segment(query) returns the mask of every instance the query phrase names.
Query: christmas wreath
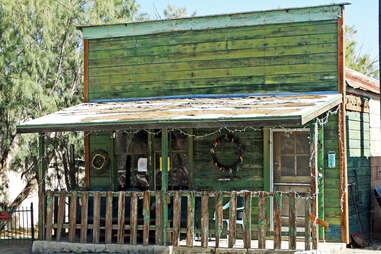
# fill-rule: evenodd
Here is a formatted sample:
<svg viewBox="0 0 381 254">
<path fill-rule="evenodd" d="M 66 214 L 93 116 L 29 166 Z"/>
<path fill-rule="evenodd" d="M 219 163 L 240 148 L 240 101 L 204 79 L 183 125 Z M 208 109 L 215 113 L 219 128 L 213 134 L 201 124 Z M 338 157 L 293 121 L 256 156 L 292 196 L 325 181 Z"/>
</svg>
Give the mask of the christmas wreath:
<svg viewBox="0 0 381 254">
<path fill-rule="evenodd" d="M 233 174 L 233 172 L 238 172 L 243 162 L 243 148 L 241 144 L 239 143 L 239 139 L 235 137 L 231 133 L 227 133 L 218 137 L 217 137 L 213 145 L 210 149 L 210 153 L 212 158 L 212 162 L 218 170 L 224 172 L 228 172 L 229 174 Z M 233 163 L 229 165 L 225 165 L 218 160 L 215 149 L 218 147 L 222 146 L 225 142 L 229 143 L 233 143 L 236 145 L 238 154 L 239 155 L 236 161 Z"/>
</svg>

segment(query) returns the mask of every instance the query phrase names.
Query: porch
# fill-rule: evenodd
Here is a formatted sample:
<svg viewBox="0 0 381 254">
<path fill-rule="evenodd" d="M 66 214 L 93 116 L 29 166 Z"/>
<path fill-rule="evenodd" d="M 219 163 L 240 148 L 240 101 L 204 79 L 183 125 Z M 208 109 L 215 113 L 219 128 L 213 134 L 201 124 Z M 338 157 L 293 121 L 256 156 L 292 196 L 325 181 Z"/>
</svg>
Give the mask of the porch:
<svg viewBox="0 0 381 254">
<path fill-rule="evenodd" d="M 43 222 L 44 231 L 40 240 L 103 244 L 158 245 L 172 245 L 175 252 L 180 252 L 186 248 L 195 248 L 200 252 L 209 252 L 213 249 L 218 249 L 223 252 L 245 252 L 249 250 L 270 250 L 289 251 L 317 249 L 317 219 L 312 215 L 311 210 L 315 197 L 307 193 L 250 191 L 230 192 L 167 191 L 121 192 L 89 192 L 85 191 L 75 192 L 58 192 L 48 191 L 43 197 L 46 201 L 46 212 Z M 304 207 L 303 225 L 297 225 L 296 208 L 297 201 L 303 203 Z M 281 208 L 282 200 L 288 200 L 289 210 L 287 218 L 281 218 Z"/>
</svg>

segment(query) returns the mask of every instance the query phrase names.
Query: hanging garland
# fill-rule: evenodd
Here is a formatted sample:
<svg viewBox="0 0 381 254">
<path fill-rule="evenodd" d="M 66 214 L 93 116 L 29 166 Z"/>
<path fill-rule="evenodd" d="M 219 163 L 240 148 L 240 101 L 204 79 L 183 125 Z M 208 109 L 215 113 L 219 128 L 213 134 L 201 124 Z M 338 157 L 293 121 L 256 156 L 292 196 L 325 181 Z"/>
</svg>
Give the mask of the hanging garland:
<svg viewBox="0 0 381 254">
<path fill-rule="evenodd" d="M 210 153 L 212 157 L 212 164 L 215 165 L 218 170 L 224 172 L 228 172 L 229 174 L 233 174 L 233 172 L 238 172 L 243 162 L 243 148 L 241 144 L 239 143 L 239 139 L 235 137 L 231 133 L 227 133 L 218 137 L 217 137 L 214 143 L 212 148 L 210 148 Z M 237 149 L 239 155 L 237 159 L 233 164 L 229 165 L 225 165 L 219 161 L 217 157 L 215 152 L 215 148 L 222 146 L 225 143 L 233 143 L 236 145 Z"/>
<path fill-rule="evenodd" d="M 94 151 L 91 157 L 90 166 L 94 171 L 94 172 L 101 173 L 108 167 L 110 163 L 110 159 L 107 152 L 103 150 L 99 149 L 99 150 Z"/>
</svg>

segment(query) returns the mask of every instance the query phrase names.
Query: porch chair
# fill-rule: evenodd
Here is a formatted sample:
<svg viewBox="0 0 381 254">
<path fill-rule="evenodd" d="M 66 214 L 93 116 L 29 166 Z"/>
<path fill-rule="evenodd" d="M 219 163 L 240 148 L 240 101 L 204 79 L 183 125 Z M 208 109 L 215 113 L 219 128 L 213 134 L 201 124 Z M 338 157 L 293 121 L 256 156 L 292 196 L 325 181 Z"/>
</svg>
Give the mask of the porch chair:
<svg viewBox="0 0 381 254">
<path fill-rule="evenodd" d="M 244 207 L 242 206 L 238 207 L 237 207 L 236 212 L 236 223 L 237 225 L 241 225 L 242 230 L 244 229 L 243 216 L 244 211 Z M 227 230 L 229 230 L 229 219 L 223 219 L 223 223 L 226 223 L 227 226 Z M 225 210 L 229 208 L 230 206 L 230 202 L 228 202 L 223 206 L 223 210 Z M 213 217 L 214 222 L 216 219 L 216 212 L 214 212 Z M 237 205 L 242 202 L 239 202 L 239 197 L 237 201 Z M 241 203 L 240 205 L 242 205 Z"/>
</svg>

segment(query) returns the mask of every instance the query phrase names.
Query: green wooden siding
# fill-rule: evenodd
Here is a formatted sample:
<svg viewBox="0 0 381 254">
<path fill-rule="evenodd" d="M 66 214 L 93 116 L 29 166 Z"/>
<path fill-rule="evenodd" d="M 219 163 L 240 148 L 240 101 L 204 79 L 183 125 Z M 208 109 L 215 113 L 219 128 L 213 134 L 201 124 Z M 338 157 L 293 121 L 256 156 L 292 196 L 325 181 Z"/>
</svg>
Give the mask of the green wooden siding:
<svg viewBox="0 0 381 254">
<path fill-rule="evenodd" d="M 340 175 L 339 166 L 338 125 L 337 115 L 330 115 L 328 123 L 324 127 L 324 194 L 324 215 L 325 219 L 329 224 L 329 228 L 325 232 L 325 239 L 328 241 L 332 241 L 341 242 L 341 214 L 340 199 L 341 201 L 340 192 Z M 328 168 L 328 152 L 335 152 L 336 167 L 332 168 Z"/>
<path fill-rule="evenodd" d="M 240 133 L 235 133 L 234 136 L 238 138 L 244 149 L 242 167 L 237 174 L 240 180 L 236 180 L 224 182 L 218 181 L 219 178 L 224 178 L 224 175 L 213 165 L 211 156 L 209 151 L 218 136 L 223 134 L 212 135 L 205 138 L 194 140 L 194 188 L 197 190 L 219 190 L 223 191 L 240 190 L 263 190 L 264 186 L 263 175 L 263 135 L 262 131 L 247 131 Z M 194 131 L 199 135 L 212 132 L 212 130 L 200 129 Z M 237 156 L 233 153 L 230 153 L 231 156 Z M 236 158 L 232 158 L 234 161 Z"/>
<path fill-rule="evenodd" d="M 280 92 L 323 91 L 337 91 L 337 20 L 322 21 L 267 25 L 194 31 L 187 31 L 115 38 L 93 39 L 89 40 L 88 66 L 89 70 L 89 100 L 196 94 L 214 94 Z"/>
<path fill-rule="evenodd" d="M 370 142 L 369 113 L 353 112 L 348 111 L 346 115 L 347 131 L 347 153 L 348 173 L 349 195 L 348 193 L 349 207 L 349 226 L 350 234 L 354 232 L 361 232 L 367 235 L 370 231 L 369 224 L 370 226 L 370 211 L 371 185 L 370 152 Z"/>
</svg>

